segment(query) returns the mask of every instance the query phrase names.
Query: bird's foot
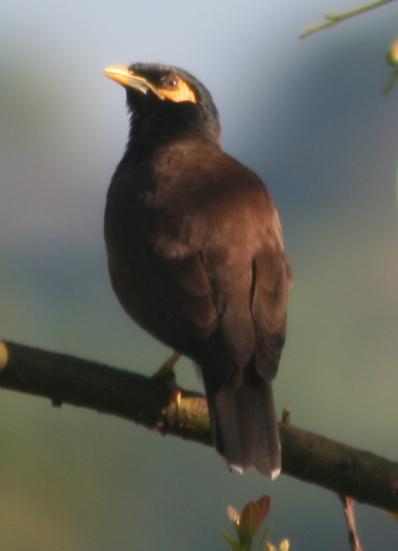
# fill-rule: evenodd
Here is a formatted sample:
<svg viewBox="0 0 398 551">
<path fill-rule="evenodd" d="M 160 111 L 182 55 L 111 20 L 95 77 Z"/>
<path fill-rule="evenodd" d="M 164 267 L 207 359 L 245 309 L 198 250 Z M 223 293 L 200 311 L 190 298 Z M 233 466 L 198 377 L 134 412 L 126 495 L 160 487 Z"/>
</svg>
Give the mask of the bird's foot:
<svg viewBox="0 0 398 551">
<path fill-rule="evenodd" d="M 178 418 L 179 407 L 181 399 L 181 391 L 177 386 L 175 374 L 174 367 L 181 355 L 180 353 L 174 352 L 160 367 L 154 374 L 152 377 L 157 380 L 164 384 L 167 388 L 169 392 L 170 397 L 170 401 L 169 405 L 173 405 L 175 421 L 176 422 Z"/>
</svg>

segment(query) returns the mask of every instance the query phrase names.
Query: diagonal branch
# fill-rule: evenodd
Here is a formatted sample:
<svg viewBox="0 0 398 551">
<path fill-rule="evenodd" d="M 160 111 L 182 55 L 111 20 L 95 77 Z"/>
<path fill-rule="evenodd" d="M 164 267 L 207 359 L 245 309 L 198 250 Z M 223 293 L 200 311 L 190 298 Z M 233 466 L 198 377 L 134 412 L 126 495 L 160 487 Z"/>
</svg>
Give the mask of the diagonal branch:
<svg viewBox="0 0 398 551">
<path fill-rule="evenodd" d="M 170 434 L 211 446 L 211 438 L 206 400 L 198 394 L 180 389 L 180 400 L 173 400 L 170 386 L 163 377 L 148 377 L 83 359 L 8 342 L 0 342 L 0 387 L 49 398 L 57 407 L 64 403 L 88 408 L 128 419 L 164 434 Z M 398 464 L 378 456 L 303 430 L 289 424 L 286 419 L 280 426 L 282 445 L 283 473 L 316 484 L 342 495 L 352 496 L 355 500 L 393 511 L 398 510 Z"/>
<path fill-rule="evenodd" d="M 395 1 L 396 0 L 378 0 L 348 11 L 334 14 L 329 13 L 324 15 L 324 20 L 318 24 L 308 27 L 300 36 L 300 38 L 304 38 L 321 31 L 333 27 L 342 22 L 362 14 L 366 13 Z"/>
</svg>

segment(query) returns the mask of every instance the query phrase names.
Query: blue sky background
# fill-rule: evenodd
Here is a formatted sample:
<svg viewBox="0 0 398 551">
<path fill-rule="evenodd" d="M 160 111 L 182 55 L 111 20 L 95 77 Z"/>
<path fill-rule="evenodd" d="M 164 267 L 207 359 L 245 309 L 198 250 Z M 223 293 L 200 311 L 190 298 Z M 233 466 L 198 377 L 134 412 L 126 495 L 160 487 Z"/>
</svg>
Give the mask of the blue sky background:
<svg viewBox="0 0 398 551">
<path fill-rule="evenodd" d="M 296 279 L 290 303 L 288 340 L 276 386 L 278 410 L 289 404 L 295 424 L 396 460 L 398 452 L 396 433 L 397 405 L 398 256 L 397 197 L 398 141 L 396 128 L 398 89 L 386 99 L 380 94 L 389 76 L 384 53 L 397 34 L 398 7 L 394 4 L 301 42 L 298 34 L 326 12 L 359 5 L 353 0 L 251 1 L 153 2 L 43 1 L 32 3 L 4 0 L 0 7 L 0 267 L 0 325 L 3 338 L 95 359 L 151 374 L 166 357 L 167 350 L 134 326 L 120 308 L 109 286 L 102 235 L 102 218 L 107 186 L 126 142 L 127 120 L 122 89 L 102 77 L 103 66 L 138 61 L 159 61 L 182 66 L 197 75 L 211 90 L 221 115 L 224 148 L 257 171 L 268 185 L 282 215 L 288 251 Z M 284 476 L 272 484 L 254 472 L 241 477 L 231 474 L 211 449 L 154 434 L 121 420 L 65 406 L 54 410 L 47 401 L 2 391 L 0 403 L 1 467 L 0 528 L 4 549 L 11 551 L 88 551 L 174 549 L 223 549 L 219 529 L 227 526 L 225 507 L 231 503 L 239 507 L 265 493 L 273 496 L 273 538 L 290 537 L 297 551 L 347 549 L 345 527 L 338 499 L 330 493 Z M 358 522 L 366 551 L 398 547 L 398 529 L 384 512 L 358 505 Z M 185 360 L 178 369 L 180 382 L 199 389 L 195 373 Z"/>
</svg>

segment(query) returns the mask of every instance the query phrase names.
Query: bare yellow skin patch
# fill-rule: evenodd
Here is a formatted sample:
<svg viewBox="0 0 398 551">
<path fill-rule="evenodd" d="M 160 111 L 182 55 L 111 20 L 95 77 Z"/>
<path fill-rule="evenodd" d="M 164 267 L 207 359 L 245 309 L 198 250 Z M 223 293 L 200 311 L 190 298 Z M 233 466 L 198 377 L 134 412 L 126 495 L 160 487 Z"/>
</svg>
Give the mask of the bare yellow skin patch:
<svg viewBox="0 0 398 551">
<path fill-rule="evenodd" d="M 104 72 L 107 77 L 128 88 L 132 88 L 146 95 L 150 90 L 161 100 L 168 100 L 176 103 L 185 102 L 197 103 L 197 99 L 195 94 L 191 87 L 182 79 L 176 76 L 176 83 L 173 87 L 155 84 L 149 81 L 147 78 L 136 73 L 127 67 L 118 65 L 114 65 L 104 69 Z"/>
<path fill-rule="evenodd" d="M 197 103 L 197 100 L 195 94 L 187 83 L 181 79 L 179 79 L 176 87 L 172 89 L 168 88 L 158 88 L 157 90 L 159 94 L 165 99 L 172 101 L 176 103 L 185 102 Z"/>
</svg>

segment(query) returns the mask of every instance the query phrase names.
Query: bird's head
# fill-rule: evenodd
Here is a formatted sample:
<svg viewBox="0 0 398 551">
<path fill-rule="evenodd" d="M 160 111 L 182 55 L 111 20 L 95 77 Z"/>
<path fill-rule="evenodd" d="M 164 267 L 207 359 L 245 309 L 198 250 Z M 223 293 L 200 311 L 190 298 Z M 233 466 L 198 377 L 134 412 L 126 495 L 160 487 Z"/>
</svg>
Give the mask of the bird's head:
<svg viewBox="0 0 398 551">
<path fill-rule="evenodd" d="M 220 130 L 217 110 L 210 94 L 203 84 L 189 73 L 177 67 L 155 64 L 134 63 L 128 67 L 120 66 L 109 66 L 104 71 L 105 75 L 123 86 L 126 90 L 128 107 L 132 114 L 131 137 L 133 141 L 146 140 L 157 143 L 175 138 L 198 137 L 209 140 L 218 141 Z"/>
</svg>

